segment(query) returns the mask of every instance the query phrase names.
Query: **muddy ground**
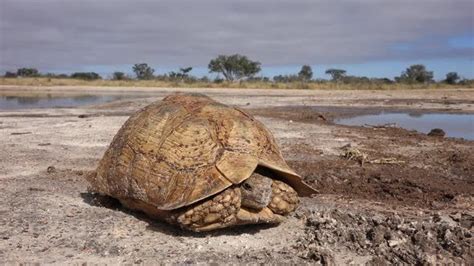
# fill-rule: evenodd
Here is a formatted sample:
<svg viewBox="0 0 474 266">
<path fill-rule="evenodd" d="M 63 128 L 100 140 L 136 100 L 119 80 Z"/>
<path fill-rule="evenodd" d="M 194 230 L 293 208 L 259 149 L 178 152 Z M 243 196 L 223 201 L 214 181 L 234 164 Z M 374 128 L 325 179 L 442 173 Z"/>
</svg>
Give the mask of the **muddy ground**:
<svg viewBox="0 0 474 266">
<path fill-rule="evenodd" d="M 147 104 L 175 91 L 171 89 L 107 88 L 88 88 L 66 87 L 60 88 L 10 87 L 2 86 L 0 95 L 29 95 L 33 94 L 68 95 L 88 92 L 121 94 L 135 97 L 98 105 L 69 108 L 49 108 L 0 112 L 0 264 L 24 262 L 35 263 L 124 263 L 151 264 L 158 263 L 267 263 L 320 264 L 405 263 L 415 264 L 432 263 L 472 263 L 474 259 L 473 237 L 474 209 L 474 141 L 429 136 L 417 132 L 391 127 L 352 127 L 335 125 L 332 120 L 338 117 L 383 110 L 407 110 L 411 112 L 453 112 L 474 113 L 474 90 L 398 91 L 313 91 L 196 89 L 224 103 L 241 107 L 253 114 L 273 132 L 289 164 L 321 193 L 313 198 L 304 198 L 298 210 L 279 226 L 247 226 L 200 234 L 185 232 L 163 223 L 151 220 L 139 213 L 127 211 L 114 201 L 88 193 L 84 176 L 93 170 L 114 135 L 129 115 Z M 353 155 L 349 160 L 341 155 Z"/>
</svg>

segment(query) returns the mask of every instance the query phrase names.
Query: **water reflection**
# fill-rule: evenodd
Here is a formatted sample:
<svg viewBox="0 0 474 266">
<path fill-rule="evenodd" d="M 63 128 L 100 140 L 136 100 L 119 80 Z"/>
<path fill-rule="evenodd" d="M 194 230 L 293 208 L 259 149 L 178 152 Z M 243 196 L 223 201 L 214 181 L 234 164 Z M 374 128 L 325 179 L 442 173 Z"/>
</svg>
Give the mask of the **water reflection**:
<svg viewBox="0 0 474 266">
<path fill-rule="evenodd" d="M 434 128 L 440 128 L 444 130 L 448 137 L 466 138 L 464 139 L 474 140 L 474 114 L 450 114 L 436 113 L 424 114 L 404 113 L 383 113 L 371 115 L 365 115 L 339 119 L 335 121 L 338 124 L 353 126 L 378 125 L 390 124 L 394 123 L 398 126 L 407 129 L 427 133 Z"/>
<path fill-rule="evenodd" d="M 98 104 L 112 101 L 120 99 L 124 97 L 123 95 L 86 95 L 64 96 L 53 96 L 50 94 L 42 96 L 0 96 L 0 110 L 24 109 L 33 108 L 43 108 L 66 107 L 72 107 L 84 105 L 94 104 Z"/>
<path fill-rule="evenodd" d="M 82 95 L 71 98 L 73 101 L 79 103 L 85 103 L 96 102 L 99 98 L 99 96 L 95 95 Z"/>
</svg>

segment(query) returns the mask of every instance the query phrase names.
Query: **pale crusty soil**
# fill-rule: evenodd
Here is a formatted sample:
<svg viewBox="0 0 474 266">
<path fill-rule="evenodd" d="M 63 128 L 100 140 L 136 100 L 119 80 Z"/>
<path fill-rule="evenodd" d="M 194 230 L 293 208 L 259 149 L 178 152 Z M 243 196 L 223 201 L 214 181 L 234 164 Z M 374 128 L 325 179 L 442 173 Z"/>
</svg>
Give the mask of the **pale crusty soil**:
<svg viewBox="0 0 474 266">
<path fill-rule="evenodd" d="M 84 175 L 93 170 L 114 135 L 129 115 L 149 103 L 178 90 L 170 89 L 138 88 L 18 87 L 0 86 L 0 95 L 29 95 L 34 94 L 67 95 L 87 92 L 131 95 L 135 97 L 105 104 L 72 108 L 53 108 L 30 110 L 0 111 L 0 264 L 21 263 L 105 263 L 109 264 L 128 263 L 146 264 L 167 263 L 233 263 L 324 264 L 459 263 L 470 264 L 474 259 L 473 243 L 474 203 L 474 141 L 433 137 L 397 128 L 368 128 L 339 126 L 332 123 L 331 118 L 384 109 L 391 109 L 429 112 L 434 111 L 474 113 L 474 90 L 360 91 L 309 91 L 229 89 L 195 89 L 191 91 L 204 93 L 224 103 L 241 107 L 253 114 L 273 132 L 289 164 L 320 192 L 315 198 L 304 199 L 296 213 L 279 226 L 248 226 L 200 234 L 185 232 L 157 221 L 152 221 L 139 213 L 127 211 L 114 201 L 88 193 Z M 405 162 L 398 164 L 369 164 L 341 158 L 342 147 L 348 144 L 367 154 L 369 159 L 395 158 Z M 329 107 L 316 109 L 312 106 Z"/>
</svg>

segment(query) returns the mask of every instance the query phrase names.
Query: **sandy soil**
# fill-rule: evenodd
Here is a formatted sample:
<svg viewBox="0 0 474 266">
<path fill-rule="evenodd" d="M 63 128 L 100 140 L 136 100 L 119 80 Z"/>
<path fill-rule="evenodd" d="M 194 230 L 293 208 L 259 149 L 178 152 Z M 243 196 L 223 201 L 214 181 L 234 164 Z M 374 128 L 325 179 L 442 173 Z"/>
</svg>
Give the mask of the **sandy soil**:
<svg viewBox="0 0 474 266">
<path fill-rule="evenodd" d="M 77 94 L 82 92 L 125 94 L 137 97 L 99 105 L 70 108 L 0 111 L 0 263 L 34 262 L 59 264 L 92 262 L 113 264 L 122 263 L 291 263 L 295 264 L 428 263 L 452 262 L 468 264 L 474 261 L 473 241 L 474 205 L 474 141 L 426 136 L 416 132 L 390 127 L 374 128 L 338 126 L 331 122 L 332 118 L 383 109 L 409 110 L 413 112 L 434 111 L 474 113 L 474 90 L 386 91 L 313 91 L 196 89 L 224 103 L 245 108 L 270 128 L 276 137 L 289 164 L 322 194 L 304 199 L 298 210 L 279 226 L 248 226 L 201 234 L 189 233 L 150 219 L 139 213 L 127 211 L 114 201 L 88 193 L 84 175 L 93 170 L 114 135 L 129 115 L 144 106 L 176 90 L 172 89 L 44 87 L 17 87 L 1 86 L 0 95 L 24 95 L 48 93 L 52 95 Z M 348 149 L 358 151 L 366 156 L 349 159 L 341 157 Z M 316 112 L 311 106 L 327 107 Z"/>
</svg>

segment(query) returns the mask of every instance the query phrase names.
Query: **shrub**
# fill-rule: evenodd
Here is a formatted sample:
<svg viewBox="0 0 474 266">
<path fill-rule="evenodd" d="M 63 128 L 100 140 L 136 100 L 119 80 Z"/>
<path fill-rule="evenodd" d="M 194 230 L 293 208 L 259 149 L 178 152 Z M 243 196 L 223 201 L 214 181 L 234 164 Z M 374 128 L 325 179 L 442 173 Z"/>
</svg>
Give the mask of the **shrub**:
<svg viewBox="0 0 474 266">
<path fill-rule="evenodd" d="M 402 72 L 401 76 L 395 78 L 396 82 L 409 83 L 429 83 L 433 82 L 433 76 L 434 76 L 432 71 L 427 71 L 425 66 L 420 64 L 416 64 L 418 65 L 413 65 L 408 68 L 403 72 Z"/>
<path fill-rule="evenodd" d="M 446 79 L 444 81 L 445 83 L 453 85 L 457 83 L 457 82 L 460 78 L 458 74 L 456 73 L 458 72 L 450 72 L 446 74 Z"/>
<path fill-rule="evenodd" d="M 116 71 L 118 72 L 114 72 L 112 76 L 112 79 L 115 80 L 124 80 L 128 79 L 126 75 L 124 74 L 126 73 L 120 72 Z"/>
<path fill-rule="evenodd" d="M 17 74 L 13 72 L 7 71 L 6 71 L 4 75 L 5 78 L 16 78 L 17 76 Z"/>
<path fill-rule="evenodd" d="M 77 79 L 88 80 L 96 80 L 101 79 L 101 76 L 98 74 L 94 72 L 78 72 L 71 74 L 71 78 Z"/>
<path fill-rule="evenodd" d="M 24 77 L 35 77 L 39 76 L 39 73 L 37 69 L 35 68 L 21 68 L 17 70 L 17 76 Z"/>
</svg>

